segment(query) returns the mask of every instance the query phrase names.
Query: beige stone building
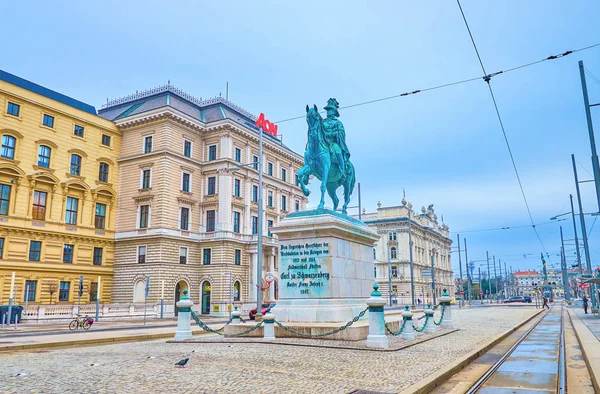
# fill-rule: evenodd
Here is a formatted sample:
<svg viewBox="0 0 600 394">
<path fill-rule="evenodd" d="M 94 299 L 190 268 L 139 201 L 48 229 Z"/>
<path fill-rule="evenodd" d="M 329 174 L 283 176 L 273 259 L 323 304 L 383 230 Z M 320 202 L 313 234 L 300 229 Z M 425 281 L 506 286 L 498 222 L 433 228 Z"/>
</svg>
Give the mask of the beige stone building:
<svg viewBox="0 0 600 394">
<path fill-rule="evenodd" d="M 113 123 L 98 116 L 94 107 L 6 72 L 0 71 L 0 304 L 6 304 L 9 298 L 13 271 L 15 275 L 13 294 L 16 303 L 66 305 L 78 303 L 80 275 L 83 275 L 82 304 L 94 302 L 100 288 L 100 302 L 110 302 L 114 253 L 113 252 L 116 218 L 116 192 L 119 173 L 117 162 L 120 149 L 120 132 Z"/>
<path fill-rule="evenodd" d="M 221 97 L 201 101 L 169 84 L 161 87 L 107 102 L 99 112 L 100 116 L 114 122 L 123 134 L 121 145 L 117 228 L 115 248 L 115 270 L 112 302 L 143 302 L 146 277 L 150 278 L 148 302 L 157 302 L 164 295 L 167 313 L 173 313 L 174 304 L 187 288 L 196 309 L 205 314 L 219 315 L 228 313 L 231 303 L 241 305 L 244 312 L 256 306 L 257 227 L 258 166 L 250 164 L 231 172 L 230 167 L 258 161 L 258 132 L 254 126 L 255 116 Z M 264 133 L 264 224 L 263 273 L 278 271 L 277 243 L 268 230 L 288 213 L 305 208 L 306 199 L 295 185 L 296 172 L 303 164 L 303 157 L 287 148 L 280 140 Z M 277 299 L 277 288 L 275 283 L 263 293 L 264 299 Z"/>
<path fill-rule="evenodd" d="M 415 287 L 415 297 L 427 302 L 432 302 L 431 275 L 431 256 L 433 250 L 435 279 L 436 285 L 435 290 L 438 298 L 445 287 L 452 293 L 454 286 L 450 251 L 452 242 L 449 236 L 449 228 L 445 223 L 439 224 L 432 204 L 428 209 L 422 208 L 420 213 L 416 213 L 413 209 L 412 204 L 403 198 L 401 206 L 382 207 L 379 202 L 377 212 L 362 214 L 362 220 L 380 234 L 381 238 L 376 244 L 373 251 L 375 260 L 374 276 L 384 297 L 389 297 L 389 278 L 391 273 L 392 283 L 392 291 L 398 304 L 411 303 L 409 229 L 412 235 L 413 247 L 413 268 Z"/>
</svg>

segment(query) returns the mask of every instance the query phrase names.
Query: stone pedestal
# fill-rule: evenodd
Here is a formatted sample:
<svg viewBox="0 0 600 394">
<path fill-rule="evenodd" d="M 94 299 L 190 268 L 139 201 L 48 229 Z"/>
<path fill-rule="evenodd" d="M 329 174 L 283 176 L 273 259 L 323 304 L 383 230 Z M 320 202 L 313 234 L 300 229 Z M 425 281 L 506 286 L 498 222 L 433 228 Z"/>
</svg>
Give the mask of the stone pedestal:
<svg viewBox="0 0 600 394">
<path fill-rule="evenodd" d="M 191 308 L 193 302 L 189 299 L 187 290 L 183 290 L 183 295 L 180 300 L 175 304 L 178 308 L 178 319 L 176 332 L 174 340 L 186 340 L 192 338 L 192 332 L 190 324 Z"/>
<path fill-rule="evenodd" d="M 291 213 L 277 226 L 270 230 L 279 237 L 280 268 L 279 273 L 279 296 L 276 306 L 273 310 L 280 322 L 348 322 L 366 308 L 373 281 L 373 245 L 380 237 L 361 221 L 327 209 Z"/>
<path fill-rule="evenodd" d="M 440 304 L 444 310 L 443 318 L 441 324 L 441 328 L 453 329 L 454 328 L 452 320 L 451 307 L 451 302 L 452 300 L 447 291 L 444 287 L 442 294 L 440 298 Z"/>
<path fill-rule="evenodd" d="M 402 337 L 407 340 L 414 340 L 416 336 L 416 333 L 413 328 L 413 324 L 412 319 L 413 315 L 408 306 L 406 306 L 404 311 L 402 313 L 403 318 L 405 321 L 404 328 L 402 333 Z"/>
<path fill-rule="evenodd" d="M 436 326 L 434 323 L 434 310 L 430 308 L 432 306 L 428 305 L 424 312 L 426 315 L 428 320 L 427 321 L 427 325 L 425 329 L 424 330 L 425 333 L 435 333 L 436 331 Z"/>
<path fill-rule="evenodd" d="M 381 296 L 381 294 L 378 290 L 379 285 L 375 283 L 373 286 L 374 291 L 371 293 L 371 297 L 367 301 L 369 308 L 369 334 L 367 337 L 366 346 L 373 348 L 389 348 L 389 342 L 385 330 L 385 325 L 384 306 L 386 302 Z"/>
<path fill-rule="evenodd" d="M 263 334 L 263 339 L 266 340 L 273 340 L 275 339 L 274 330 L 274 323 L 275 317 L 271 312 L 267 312 L 267 313 L 263 318 L 263 325 L 264 329 Z"/>
</svg>

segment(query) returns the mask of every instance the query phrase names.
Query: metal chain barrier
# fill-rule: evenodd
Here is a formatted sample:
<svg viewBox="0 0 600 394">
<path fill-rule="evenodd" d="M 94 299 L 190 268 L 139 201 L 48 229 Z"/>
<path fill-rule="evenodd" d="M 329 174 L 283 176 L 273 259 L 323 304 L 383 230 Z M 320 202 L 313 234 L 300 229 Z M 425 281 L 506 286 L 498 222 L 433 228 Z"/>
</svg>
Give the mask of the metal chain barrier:
<svg viewBox="0 0 600 394">
<path fill-rule="evenodd" d="M 261 321 L 254 326 L 243 332 L 235 334 L 224 334 L 224 337 L 228 337 L 226 338 L 233 337 L 237 337 L 242 336 L 248 334 L 253 331 L 254 331 L 260 327 L 260 326 L 265 322 Z"/>
<path fill-rule="evenodd" d="M 399 330 L 398 331 L 394 333 L 394 332 L 390 330 L 387 324 L 385 324 L 386 331 L 390 334 L 394 336 L 397 336 L 401 334 L 402 333 L 407 321 L 408 321 L 407 319 L 403 319 L 403 322 Z"/>
<path fill-rule="evenodd" d="M 301 333 L 283 325 L 280 321 L 274 320 L 274 323 L 284 330 L 289 332 L 298 336 L 309 338 L 318 338 L 327 336 L 335 334 L 344 330 L 351 326 L 354 323 L 364 316 L 364 314 L 370 309 L 366 307 L 366 309 L 362 311 L 350 321 L 344 325 L 332 331 L 320 334 L 309 334 Z"/>
<path fill-rule="evenodd" d="M 227 325 L 231 323 L 232 319 L 231 317 L 228 322 L 222 327 L 216 330 L 209 327 L 203 322 L 201 321 L 194 311 L 191 311 L 191 316 L 194 320 L 200 327 L 206 331 L 215 333 L 220 335 L 224 335 L 221 333 Z"/>
<path fill-rule="evenodd" d="M 438 326 L 441 325 L 443 318 L 446 307 L 447 306 L 443 305 L 441 310 L 441 314 L 440 318 L 438 322 L 437 323 L 434 318 L 433 322 L 434 324 Z"/>
<path fill-rule="evenodd" d="M 423 325 L 420 329 L 413 325 L 413 329 L 418 333 L 423 332 L 426 327 L 429 320 L 429 315 L 426 315 L 424 324 Z"/>
</svg>

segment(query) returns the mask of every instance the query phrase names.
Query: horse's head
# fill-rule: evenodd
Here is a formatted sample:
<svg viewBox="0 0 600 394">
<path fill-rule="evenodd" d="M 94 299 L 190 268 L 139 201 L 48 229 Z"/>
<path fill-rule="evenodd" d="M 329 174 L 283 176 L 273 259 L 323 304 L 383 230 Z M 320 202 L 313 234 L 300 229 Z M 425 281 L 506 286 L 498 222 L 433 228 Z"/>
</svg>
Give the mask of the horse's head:
<svg viewBox="0 0 600 394">
<path fill-rule="evenodd" d="M 306 117 L 307 123 L 309 127 L 309 138 L 318 138 L 318 134 L 320 127 L 320 125 L 323 119 L 319 113 L 317 106 L 315 104 L 311 109 L 307 104 L 306 109 L 307 114 Z"/>
</svg>

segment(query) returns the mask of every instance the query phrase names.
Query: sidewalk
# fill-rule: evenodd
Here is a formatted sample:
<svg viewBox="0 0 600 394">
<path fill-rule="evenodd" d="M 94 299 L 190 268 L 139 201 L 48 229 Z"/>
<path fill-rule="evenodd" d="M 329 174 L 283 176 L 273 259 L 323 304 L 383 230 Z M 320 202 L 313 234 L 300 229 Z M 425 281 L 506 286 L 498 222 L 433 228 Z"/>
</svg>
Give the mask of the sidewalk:
<svg viewBox="0 0 600 394">
<path fill-rule="evenodd" d="M 143 321 L 100 321 L 96 323 L 87 331 L 79 330 L 71 332 L 68 328 L 68 323 L 47 325 L 37 324 L 27 324 L 19 325 L 16 331 L 14 325 L 9 328 L 0 329 L 0 352 L 8 352 L 55 347 L 91 345 L 107 343 L 150 340 L 172 338 L 175 334 L 177 322 L 173 317 L 169 319 L 153 319 L 144 326 Z M 227 322 L 227 318 L 202 318 L 214 328 L 219 328 Z M 199 335 L 206 332 L 192 322 L 192 335 Z"/>
<path fill-rule="evenodd" d="M 600 378 L 600 316 L 589 313 L 585 314 L 582 308 L 575 305 L 567 309 L 571 320 L 578 340 L 581 346 L 581 349 L 587 364 L 592 380 L 596 392 L 600 392 L 600 388 L 599 384 Z"/>
</svg>

